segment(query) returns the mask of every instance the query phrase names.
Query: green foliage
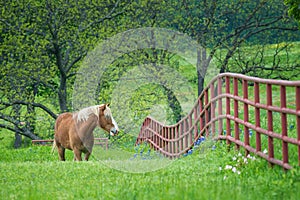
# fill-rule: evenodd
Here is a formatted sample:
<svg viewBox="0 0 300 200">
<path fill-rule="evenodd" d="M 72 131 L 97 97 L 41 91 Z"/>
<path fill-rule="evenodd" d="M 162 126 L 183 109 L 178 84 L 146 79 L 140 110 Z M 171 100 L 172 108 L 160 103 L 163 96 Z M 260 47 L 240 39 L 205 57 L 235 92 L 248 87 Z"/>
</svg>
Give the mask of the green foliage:
<svg viewBox="0 0 300 200">
<path fill-rule="evenodd" d="M 257 77 L 273 79 L 290 80 L 299 80 L 299 74 L 300 64 L 298 59 L 299 55 L 300 43 L 298 42 L 289 43 L 283 42 L 283 43 L 264 45 L 249 45 L 241 46 L 232 57 L 228 64 L 228 70 L 231 72 L 239 73 Z M 219 52 L 220 58 L 217 60 L 222 60 L 221 56 L 224 58 L 226 54 L 222 48 Z M 219 66 L 223 64 L 218 61 L 214 62 Z"/>
<path fill-rule="evenodd" d="M 110 138 L 110 140 L 109 144 L 110 148 L 115 148 L 120 149 L 125 151 L 134 152 L 134 145 L 136 141 L 136 137 L 130 134 L 125 134 L 125 133 L 121 131 L 117 136 L 113 137 Z"/>
<path fill-rule="evenodd" d="M 108 32 L 105 32 L 103 24 L 105 20 L 116 18 L 122 14 L 122 7 L 123 3 L 119 3 L 111 1 L 101 1 L 90 3 L 83 1 L 69 2 L 57 1 L 53 2 L 45 1 L 7 1 L 1 3 L 0 27 L 1 31 L 0 35 L 1 45 L 0 51 L 1 55 L 0 87 L 1 91 L 1 110 L 0 121 L 1 127 L 6 129 L 33 139 L 46 136 L 35 129 L 40 118 L 44 119 L 44 113 L 48 114 L 54 119 L 57 113 L 69 110 L 71 104 L 70 100 L 75 75 L 78 69 L 79 63 L 99 39 L 107 37 Z M 41 117 L 36 107 L 42 108 L 43 112 Z M 13 113 L 10 111 L 12 106 Z M 53 124 L 50 122 L 50 128 Z"/>
<path fill-rule="evenodd" d="M 300 22 L 300 1 L 298 0 L 284 0 L 285 4 L 289 6 L 289 10 L 288 11 L 289 15 L 293 16 L 294 18 Z"/>
<path fill-rule="evenodd" d="M 177 30 L 190 36 L 200 44 L 203 48 L 198 61 L 197 69 L 169 52 L 157 49 L 143 49 L 123 55 L 109 66 L 99 82 L 95 100 L 100 103 L 108 102 L 112 100 L 111 94 L 122 77 L 136 66 L 150 63 L 169 66 L 187 79 L 192 88 L 201 92 L 201 81 L 197 82 L 198 78 L 197 70 L 206 69 L 211 62 L 217 63 L 218 71 L 230 71 L 273 78 L 288 79 L 298 79 L 297 74 L 290 75 L 299 69 L 297 53 L 291 59 L 291 52 L 298 51 L 298 45 L 295 49 L 287 42 L 299 40 L 299 32 L 295 31 L 295 23 L 286 14 L 287 8 L 281 0 L 264 1 L 178 1 L 172 0 L 120 1 L 116 0 L 78 1 L 17 1 L 9 0 L 0 2 L 0 55 L 0 127 L 6 129 L 0 131 L 6 134 L 11 131 L 32 139 L 52 137 L 54 120 L 56 114 L 73 109 L 72 99 L 75 77 L 86 55 L 100 42 L 126 30 L 144 27 L 157 27 Z M 165 109 L 168 123 L 176 122 L 184 114 L 182 106 L 173 91 L 161 84 L 163 80 L 159 79 L 158 83 L 149 84 L 134 91 L 129 103 L 133 107 L 138 109 L 135 113 L 139 121 L 149 113 L 149 106 L 155 104 Z M 268 43 L 274 43 L 278 44 L 272 55 L 262 56 L 270 53 Z M 254 49 L 251 45 L 251 54 L 246 46 L 259 43 L 263 45 Z M 264 66 L 267 70 L 257 70 L 256 65 Z M 291 1 L 287 1 L 293 10 L 296 4 Z M 99 74 L 95 73 L 91 79 L 97 80 Z M 83 94 L 79 99 L 90 99 Z M 155 90 L 155 95 L 148 94 Z"/>
</svg>

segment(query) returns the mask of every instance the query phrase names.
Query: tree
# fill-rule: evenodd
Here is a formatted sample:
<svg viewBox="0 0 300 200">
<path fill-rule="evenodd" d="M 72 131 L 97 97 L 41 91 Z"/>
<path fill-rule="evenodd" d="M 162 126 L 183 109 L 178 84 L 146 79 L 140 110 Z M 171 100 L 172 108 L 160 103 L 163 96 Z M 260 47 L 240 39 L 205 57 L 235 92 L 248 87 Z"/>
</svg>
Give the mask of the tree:
<svg viewBox="0 0 300 200">
<path fill-rule="evenodd" d="M 20 134 L 24 135 L 33 139 L 38 139 L 39 137 L 34 134 L 35 112 L 33 105 L 36 107 L 42 107 L 52 114 L 53 114 L 49 109 L 37 103 L 34 103 L 35 96 L 37 95 L 37 87 L 39 83 L 46 81 L 45 77 L 49 74 L 47 70 L 43 69 L 39 69 L 39 62 L 45 62 L 43 54 L 40 50 L 45 44 L 45 40 L 41 37 L 35 41 L 31 36 L 33 33 L 31 28 L 35 24 L 29 24 L 28 18 L 22 10 L 26 9 L 25 4 L 15 5 L 10 2 L 6 2 L 1 7 L 3 15 L 1 17 L 1 42 L 2 40 L 1 57 L 1 110 L 0 119 L 2 119 L 1 127 L 15 132 L 16 138 L 15 147 L 20 147 Z M 44 76 L 39 75 L 44 74 Z"/>
<path fill-rule="evenodd" d="M 95 42 L 108 36 L 106 35 L 116 27 L 110 27 L 106 22 L 117 18 L 124 13 L 126 2 L 120 3 L 120 1 L 100 1 L 89 3 L 85 1 L 52 1 L 45 0 L 41 1 L 9 1 L 1 2 L 0 27 L 2 31 L 0 36 L 1 44 L 1 85 L 1 100 L 0 127 L 4 128 L 33 139 L 39 138 L 38 134 L 34 132 L 35 108 L 40 108 L 54 118 L 57 112 L 64 112 L 70 110 L 71 103 L 69 101 L 68 92 L 71 88 L 77 68 L 79 63 L 93 46 Z M 58 99 L 58 103 L 48 101 L 54 97 Z M 60 106 L 60 110 L 53 109 L 56 105 Z M 12 107 L 15 111 L 12 115 Z M 55 106 L 48 106 L 53 103 Z"/>
<path fill-rule="evenodd" d="M 300 21 L 300 1 L 298 0 L 284 0 L 284 3 L 289 6 L 289 7 L 288 11 L 289 15 L 293 16 L 296 20 L 298 20 L 299 23 Z"/>
<path fill-rule="evenodd" d="M 179 30 L 188 34 L 195 38 L 201 46 L 201 47 L 198 53 L 197 72 L 198 78 L 198 95 L 202 92 L 205 75 L 209 66 L 213 58 L 218 58 L 220 65 L 218 66 L 220 73 L 229 71 L 228 65 L 229 61 L 241 46 L 250 41 L 265 42 L 271 42 L 275 37 L 277 33 L 282 32 L 286 33 L 298 30 L 297 28 L 289 19 L 286 13 L 286 8 L 281 1 L 277 0 L 269 1 L 265 0 L 253 1 L 215 1 L 183 1 L 179 3 L 177 9 L 182 11 L 181 15 L 182 20 L 180 22 Z M 271 34 L 272 31 L 274 37 L 267 41 L 261 38 L 267 34 Z M 220 57 L 217 54 L 221 48 L 223 52 Z M 281 41 L 272 41 L 276 43 Z"/>
</svg>

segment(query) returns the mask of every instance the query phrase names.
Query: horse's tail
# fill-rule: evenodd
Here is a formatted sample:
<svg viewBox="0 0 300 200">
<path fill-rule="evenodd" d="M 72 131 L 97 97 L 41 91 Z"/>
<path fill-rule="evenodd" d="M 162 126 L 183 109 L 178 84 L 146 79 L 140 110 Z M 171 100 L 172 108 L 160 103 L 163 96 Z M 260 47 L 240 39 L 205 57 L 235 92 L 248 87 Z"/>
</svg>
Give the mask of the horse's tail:
<svg viewBox="0 0 300 200">
<path fill-rule="evenodd" d="M 57 148 L 56 144 L 55 139 L 54 139 L 52 147 L 51 154 L 53 154 L 55 149 Z"/>
<path fill-rule="evenodd" d="M 54 154 L 54 151 L 57 147 L 55 139 L 54 139 L 52 148 L 51 153 L 52 154 Z"/>
<path fill-rule="evenodd" d="M 54 127 L 54 137 L 53 144 L 51 152 L 51 154 L 54 154 L 54 150 L 58 147 L 57 146 L 55 138 L 56 132 L 57 134 L 58 124 L 60 119 L 60 115 L 58 115 L 55 122 Z"/>
</svg>

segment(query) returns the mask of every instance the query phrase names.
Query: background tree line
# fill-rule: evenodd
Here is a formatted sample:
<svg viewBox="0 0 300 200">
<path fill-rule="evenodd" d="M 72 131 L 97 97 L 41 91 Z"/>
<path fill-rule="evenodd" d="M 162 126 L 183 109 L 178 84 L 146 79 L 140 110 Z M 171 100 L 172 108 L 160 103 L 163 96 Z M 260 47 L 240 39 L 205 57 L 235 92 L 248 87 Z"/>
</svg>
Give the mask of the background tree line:
<svg viewBox="0 0 300 200">
<path fill-rule="evenodd" d="M 53 1 L 46 0 L 36 1 L 17 1 L 9 0 L 1 2 L 0 27 L 1 55 L 0 60 L 0 133 L 5 134 L 15 133 L 15 147 L 21 147 L 22 136 L 34 139 L 53 136 L 52 128 L 57 114 L 67 111 L 72 111 L 71 95 L 76 74 L 81 63 L 89 51 L 93 49 L 96 44 L 112 36 L 130 29 L 145 27 L 160 27 L 174 30 L 187 34 L 201 45 L 197 53 L 197 64 L 194 75 L 188 80 L 193 84 L 197 84 L 197 94 L 201 93 L 209 64 L 214 60 L 219 72 L 235 72 L 269 78 L 292 79 L 299 76 L 300 70 L 299 62 L 293 62 L 289 59 L 284 60 L 275 58 L 279 52 L 285 52 L 289 57 L 290 42 L 300 41 L 300 37 L 297 22 L 288 15 L 288 8 L 282 0 L 229 1 L 212 0 L 208 1 L 142 0 L 108 0 L 86 1 L 82 0 L 70 1 L 57 0 Z M 147 49 L 128 53 L 112 64 L 99 84 L 99 103 L 109 101 L 115 83 L 132 67 L 142 62 L 166 64 L 177 70 L 179 64 L 172 59 L 175 55 L 169 52 L 152 49 Z M 143 90 L 137 91 L 136 95 L 143 96 L 139 103 L 133 100 L 135 105 L 145 104 L 149 98 L 153 105 L 162 100 L 162 95 L 168 105 L 172 121 L 178 121 L 182 114 L 182 110 L 175 95 L 167 88 L 157 85 L 150 89 L 160 91 L 158 96 Z M 271 65 L 265 65 L 266 44 L 275 44 L 274 58 Z M 247 57 L 243 48 L 250 45 L 255 46 L 255 54 Z M 292 71 L 295 73 L 277 73 L 283 71 Z M 287 5 L 292 5 L 290 1 L 286 1 Z"/>
</svg>

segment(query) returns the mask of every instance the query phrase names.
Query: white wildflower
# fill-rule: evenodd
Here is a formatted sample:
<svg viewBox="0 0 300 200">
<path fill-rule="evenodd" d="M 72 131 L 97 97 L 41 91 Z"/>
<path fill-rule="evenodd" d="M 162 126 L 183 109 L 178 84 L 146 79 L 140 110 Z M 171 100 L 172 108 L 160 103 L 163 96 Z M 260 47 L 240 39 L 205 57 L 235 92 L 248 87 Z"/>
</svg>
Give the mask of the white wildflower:
<svg viewBox="0 0 300 200">
<path fill-rule="evenodd" d="M 267 149 L 264 149 L 263 153 L 266 154 L 268 153 Z"/>
<path fill-rule="evenodd" d="M 237 171 L 236 167 L 233 167 L 232 170 L 235 174 Z"/>
<path fill-rule="evenodd" d="M 248 162 L 247 158 L 244 158 L 244 163 L 247 164 L 248 164 Z"/>
<path fill-rule="evenodd" d="M 236 160 L 238 159 L 235 157 L 232 158 L 234 162 Z"/>
<path fill-rule="evenodd" d="M 220 172 L 222 169 L 222 167 L 219 167 Z"/>
<path fill-rule="evenodd" d="M 237 155 L 240 157 L 243 155 L 240 153 Z"/>
<path fill-rule="evenodd" d="M 239 171 L 237 171 L 237 174 L 240 175 L 242 173 Z"/>
<path fill-rule="evenodd" d="M 227 165 L 226 164 L 225 169 L 232 169 L 232 166 L 231 165 Z"/>
<path fill-rule="evenodd" d="M 227 177 L 228 176 L 224 176 L 223 180 L 225 180 Z"/>
</svg>

